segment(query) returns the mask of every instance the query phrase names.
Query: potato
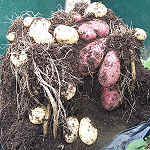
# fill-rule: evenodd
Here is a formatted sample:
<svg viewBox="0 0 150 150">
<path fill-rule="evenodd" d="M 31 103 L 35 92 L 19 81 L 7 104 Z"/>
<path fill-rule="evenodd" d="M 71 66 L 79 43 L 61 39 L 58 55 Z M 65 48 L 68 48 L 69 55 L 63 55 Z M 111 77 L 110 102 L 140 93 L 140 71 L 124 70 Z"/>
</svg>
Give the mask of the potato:
<svg viewBox="0 0 150 150">
<path fill-rule="evenodd" d="M 83 20 L 82 16 L 80 15 L 82 14 L 76 13 L 72 15 L 74 16 L 73 17 L 75 21 L 75 22 L 79 22 Z"/>
<path fill-rule="evenodd" d="M 98 35 L 101 37 L 102 37 L 106 36 L 109 32 L 109 27 L 107 23 L 101 20 L 96 20 L 92 21 L 89 21 L 85 23 L 80 26 L 79 27 L 78 32 L 80 36 L 81 39 L 87 40 L 91 40 L 96 39 L 97 34 Z"/>
<path fill-rule="evenodd" d="M 7 34 L 6 37 L 10 42 L 13 42 L 15 39 L 15 33 L 13 32 L 11 32 Z"/>
<path fill-rule="evenodd" d="M 79 133 L 80 138 L 82 142 L 88 145 L 90 145 L 94 143 L 97 139 L 98 134 L 98 130 L 92 125 L 92 121 L 87 117 L 83 118 L 82 118 L 80 122 Z"/>
<path fill-rule="evenodd" d="M 73 117 L 71 117 L 71 116 L 66 119 L 66 120 L 69 132 L 70 133 L 66 133 L 66 131 L 65 126 L 63 132 L 65 140 L 67 143 L 71 143 L 75 141 L 77 139 L 78 135 L 79 126 L 79 122 L 77 118 Z"/>
<path fill-rule="evenodd" d="M 109 51 L 105 57 L 103 62 L 99 70 L 98 79 L 100 84 L 105 87 L 108 87 L 115 84 L 119 78 L 120 76 L 120 61 L 115 52 L 113 51 Z"/>
<path fill-rule="evenodd" d="M 73 44 L 78 42 L 79 37 L 78 33 L 75 28 L 69 26 L 63 25 L 59 25 L 55 28 L 54 33 L 54 35 L 57 41 L 58 42 L 64 44 Z"/>
<path fill-rule="evenodd" d="M 116 89 L 107 88 L 103 88 L 101 98 L 101 102 L 104 108 L 109 111 L 114 109 L 118 106 L 119 106 L 120 103 L 121 105 L 121 97 L 119 93 Z"/>
<path fill-rule="evenodd" d="M 80 51 L 80 56 L 79 65 L 78 69 L 81 74 L 84 75 L 88 75 L 95 72 L 96 68 L 98 67 L 101 62 L 103 58 L 105 48 L 105 44 L 106 40 L 107 39 L 104 38 L 100 39 L 87 45 L 87 46 Z"/>
<path fill-rule="evenodd" d="M 135 34 L 134 34 L 137 39 L 140 40 L 145 40 L 147 38 L 147 34 L 146 33 L 143 29 L 137 28 L 135 28 Z"/>
<path fill-rule="evenodd" d="M 40 106 L 42 107 L 37 107 L 31 110 L 31 114 L 29 114 L 29 119 L 31 123 L 36 124 L 42 124 L 48 112 L 47 111 L 46 107 L 44 106 Z"/>
<path fill-rule="evenodd" d="M 87 40 L 91 40 L 96 39 L 97 34 L 96 33 L 90 25 L 86 23 L 85 23 L 81 25 L 78 30 L 79 35 L 81 39 Z"/>
<path fill-rule="evenodd" d="M 90 21 L 88 22 L 92 28 L 96 31 L 97 35 L 102 36 L 100 37 L 105 36 L 109 33 L 109 25 L 105 22 L 101 20 L 97 20 L 93 21 Z"/>
<path fill-rule="evenodd" d="M 33 21 L 33 17 L 27 16 L 29 17 L 24 18 L 23 23 L 25 27 L 30 27 L 30 26 Z"/>
<path fill-rule="evenodd" d="M 32 23 L 29 29 L 29 36 L 33 38 L 35 42 L 39 44 L 43 44 L 45 43 L 50 44 L 54 43 L 54 39 L 53 37 L 49 32 L 49 30 L 48 32 L 50 25 L 51 27 L 51 22 L 46 19 L 42 18 L 44 19 L 35 19 Z"/>
<path fill-rule="evenodd" d="M 90 13 L 94 14 L 96 18 L 105 16 L 107 14 L 107 10 L 108 11 L 106 6 L 100 2 L 96 2 L 89 4 L 89 5 L 85 11 L 85 15 L 90 14 Z"/>
<path fill-rule="evenodd" d="M 16 68 L 20 67 L 27 62 L 28 56 L 27 58 L 27 53 L 23 50 L 22 49 L 21 53 L 13 52 L 11 53 L 10 60 L 12 63 Z"/>
</svg>

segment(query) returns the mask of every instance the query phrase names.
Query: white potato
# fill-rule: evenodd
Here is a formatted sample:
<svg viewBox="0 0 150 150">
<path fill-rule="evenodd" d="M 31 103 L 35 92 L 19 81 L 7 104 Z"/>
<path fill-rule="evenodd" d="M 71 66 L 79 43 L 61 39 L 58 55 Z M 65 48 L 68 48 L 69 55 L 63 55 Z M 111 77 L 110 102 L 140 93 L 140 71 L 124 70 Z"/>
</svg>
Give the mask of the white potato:
<svg viewBox="0 0 150 150">
<path fill-rule="evenodd" d="M 64 25 L 60 25 L 56 27 L 54 31 L 54 35 L 56 39 L 59 43 L 66 44 L 64 43 L 68 44 L 72 44 L 77 43 L 77 42 L 79 38 L 79 37 L 78 33 L 75 28 L 68 26 Z"/>
<path fill-rule="evenodd" d="M 19 67 L 23 64 L 27 62 L 27 55 L 25 51 L 21 51 L 21 53 L 19 54 L 16 52 L 11 53 L 10 60 L 15 67 Z"/>
<path fill-rule="evenodd" d="M 91 123 L 91 120 L 87 117 L 83 118 L 82 118 L 80 122 L 79 133 L 80 138 L 82 141 L 84 143 L 88 145 L 90 145 L 94 143 L 96 141 L 98 133 L 98 130 L 94 127 L 93 126 Z"/>
<path fill-rule="evenodd" d="M 66 120 L 68 129 L 65 130 L 65 127 L 64 130 L 64 134 L 65 140 L 67 143 L 71 143 L 75 141 L 77 138 L 78 137 L 79 123 L 78 119 L 74 117 L 68 117 Z M 66 133 L 66 131 L 67 130 L 69 130 L 69 133 Z"/>
<path fill-rule="evenodd" d="M 90 4 L 91 0 L 66 0 L 65 3 L 65 11 L 68 12 L 69 12 L 74 8 L 75 4 L 80 2 L 81 4 L 81 2 Z"/>
<path fill-rule="evenodd" d="M 85 11 L 85 14 L 92 13 L 94 14 L 96 18 L 105 16 L 107 13 L 107 9 L 105 5 L 100 2 L 96 2 L 89 4 L 89 5 Z"/>
<path fill-rule="evenodd" d="M 6 37 L 10 42 L 13 42 L 15 39 L 15 33 L 13 32 L 11 32 L 7 34 Z"/>
<path fill-rule="evenodd" d="M 39 44 L 43 44 L 45 43 L 52 44 L 54 42 L 54 38 L 53 37 L 48 31 L 51 24 L 51 22 L 43 18 L 41 19 L 34 20 L 29 29 L 29 36 L 32 37 L 33 37 L 34 41 Z"/>
<path fill-rule="evenodd" d="M 27 16 L 29 17 L 24 18 L 23 23 L 25 27 L 30 27 L 31 24 L 33 20 L 33 17 Z"/>
<path fill-rule="evenodd" d="M 44 120 L 45 118 L 46 120 L 45 116 L 46 117 L 48 112 L 47 111 L 46 107 L 44 106 L 40 107 L 37 107 L 31 110 L 31 114 L 29 114 L 29 119 L 31 123 L 36 124 L 42 124 Z"/>
<path fill-rule="evenodd" d="M 137 28 L 135 28 L 135 34 L 134 34 L 137 39 L 140 40 L 145 40 L 147 38 L 147 34 L 146 33 L 143 29 Z"/>
</svg>

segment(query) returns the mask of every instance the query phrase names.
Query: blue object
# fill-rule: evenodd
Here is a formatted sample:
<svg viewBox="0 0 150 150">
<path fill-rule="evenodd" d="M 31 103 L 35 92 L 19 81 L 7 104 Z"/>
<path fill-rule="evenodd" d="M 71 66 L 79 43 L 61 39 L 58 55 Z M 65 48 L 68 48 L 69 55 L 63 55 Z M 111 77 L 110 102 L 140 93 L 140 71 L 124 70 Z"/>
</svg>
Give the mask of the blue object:
<svg viewBox="0 0 150 150">
<path fill-rule="evenodd" d="M 150 129 L 150 119 L 146 122 L 144 122 L 134 127 L 128 129 L 120 133 L 116 136 L 115 136 L 113 140 L 109 145 L 102 149 L 105 150 L 125 150 L 130 142 L 131 142 L 135 140 L 143 138 L 143 139 L 147 137 L 148 135 L 149 137 Z"/>
</svg>

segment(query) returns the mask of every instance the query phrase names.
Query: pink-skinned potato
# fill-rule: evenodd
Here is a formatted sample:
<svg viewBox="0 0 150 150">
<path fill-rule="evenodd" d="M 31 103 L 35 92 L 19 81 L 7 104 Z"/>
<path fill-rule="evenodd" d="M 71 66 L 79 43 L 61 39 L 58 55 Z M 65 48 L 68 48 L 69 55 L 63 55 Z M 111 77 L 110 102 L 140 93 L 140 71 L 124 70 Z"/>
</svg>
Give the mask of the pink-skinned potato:
<svg viewBox="0 0 150 150">
<path fill-rule="evenodd" d="M 109 87 L 115 84 L 118 80 L 120 76 L 120 61 L 115 52 L 116 51 L 109 51 L 106 55 L 102 64 L 99 70 L 98 77 L 99 83 L 104 87 Z"/>
<path fill-rule="evenodd" d="M 117 89 L 105 88 L 105 86 L 102 90 L 101 98 L 101 102 L 104 108 L 109 111 L 113 110 L 119 106 L 122 102 L 122 100 L 120 94 Z"/>
<path fill-rule="evenodd" d="M 92 21 L 89 21 L 90 26 L 92 27 L 97 34 L 98 35 L 102 37 L 103 36 L 107 36 L 105 35 L 109 34 L 109 25 L 105 22 L 101 20 L 96 20 Z"/>
<path fill-rule="evenodd" d="M 92 20 L 94 21 L 89 21 L 85 23 L 83 23 L 83 24 L 79 26 L 78 31 L 80 38 L 86 40 L 91 40 L 96 39 L 97 35 L 101 37 L 102 37 L 106 36 L 109 32 L 109 25 L 105 22 L 101 20 Z"/>
<path fill-rule="evenodd" d="M 78 69 L 81 74 L 86 76 L 90 74 L 95 72 L 96 69 L 100 64 L 103 58 L 106 45 L 105 46 L 106 42 L 106 38 L 102 38 L 98 40 L 91 43 L 90 43 L 80 51 L 80 54 L 79 65 Z"/>
<path fill-rule="evenodd" d="M 83 19 L 81 15 L 82 14 L 77 13 L 76 12 L 73 16 L 73 17 L 76 23 L 77 22 L 83 21 L 81 20 Z"/>
<path fill-rule="evenodd" d="M 85 23 L 81 25 L 78 30 L 79 35 L 81 39 L 87 40 L 91 40 L 96 39 L 97 34 L 96 33 L 93 29 L 94 28 L 90 27 L 90 25 L 86 23 Z"/>
</svg>

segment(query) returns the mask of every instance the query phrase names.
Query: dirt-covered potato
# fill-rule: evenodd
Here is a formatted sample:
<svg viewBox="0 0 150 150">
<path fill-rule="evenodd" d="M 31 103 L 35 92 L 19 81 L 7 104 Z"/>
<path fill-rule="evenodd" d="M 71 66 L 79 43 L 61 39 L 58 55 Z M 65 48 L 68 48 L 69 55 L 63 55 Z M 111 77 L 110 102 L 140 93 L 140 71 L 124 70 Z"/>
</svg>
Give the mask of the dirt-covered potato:
<svg viewBox="0 0 150 150">
<path fill-rule="evenodd" d="M 107 7 L 103 4 L 100 2 L 93 2 L 95 3 L 91 3 L 87 8 L 85 11 L 85 14 L 89 14 L 90 13 L 94 14 L 96 18 L 105 16 L 107 13 Z"/>
<path fill-rule="evenodd" d="M 135 34 L 134 34 L 137 39 L 140 40 L 145 40 L 147 38 L 147 34 L 146 33 L 143 29 L 137 28 L 135 28 Z"/>
<path fill-rule="evenodd" d="M 67 143 L 71 143 L 75 141 L 77 138 L 78 137 L 79 123 L 78 119 L 74 117 L 68 117 L 66 120 L 67 125 L 68 129 L 64 127 L 64 134 L 65 140 Z M 67 130 L 68 132 L 69 133 L 66 132 Z"/>
<path fill-rule="evenodd" d="M 13 32 L 11 32 L 7 34 L 6 37 L 8 41 L 13 42 L 15 39 L 15 33 Z"/>
<path fill-rule="evenodd" d="M 25 18 L 24 17 L 23 23 L 25 27 L 30 27 L 30 26 L 34 19 L 32 19 L 34 18 L 29 16 Z"/>
<path fill-rule="evenodd" d="M 96 68 L 98 67 L 101 62 L 103 58 L 105 48 L 105 44 L 106 40 L 107 39 L 104 38 L 100 39 L 87 45 L 87 46 L 80 51 L 80 55 L 79 68 L 78 68 L 80 73 L 83 75 L 88 75 L 95 72 Z"/>
<path fill-rule="evenodd" d="M 119 78 L 120 76 L 120 61 L 115 52 L 116 51 L 109 51 L 105 57 L 103 62 L 99 70 L 98 79 L 100 84 L 105 87 L 108 87 L 115 84 Z"/>
<path fill-rule="evenodd" d="M 106 110 L 110 111 L 114 109 L 118 106 L 119 106 L 119 103 L 120 105 L 122 100 L 120 94 L 117 89 L 103 88 L 101 98 L 101 102 L 103 106 Z"/>
<path fill-rule="evenodd" d="M 19 67 L 27 62 L 27 55 L 25 51 L 21 51 L 20 53 L 16 52 L 11 53 L 10 60 L 15 67 Z"/>
<path fill-rule="evenodd" d="M 29 29 L 29 36 L 33 38 L 36 43 L 41 44 L 47 43 L 48 44 L 52 44 L 54 42 L 54 38 L 53 37 L 48 31 L 51 24 L 51 22 L 46 19 L 42 18 L 43 19 L 35 19 L 32 23 Z"/>
<path fill-rule="evenodd" d="M 78 13 L 74 13 L 73 16 L 73 17 L 75 21 L 75 22 L 79 22 L 83 20 L 82 16 L 80 16 L 82 15 Z"/>
<path fill-rule="evenodd" d="M 31 113 L 29 115 L 29 119 L 31 123 L 36 124 L 42 124 L 48 112 L 47 111 L 46 107 L 44 106 L 40 107 L 37 107 L 31 110 Z"/>
</svg>

